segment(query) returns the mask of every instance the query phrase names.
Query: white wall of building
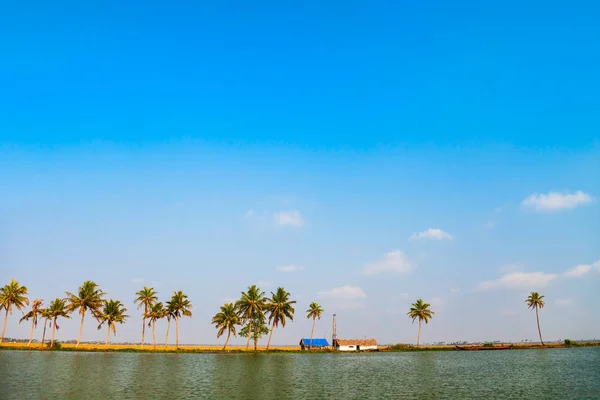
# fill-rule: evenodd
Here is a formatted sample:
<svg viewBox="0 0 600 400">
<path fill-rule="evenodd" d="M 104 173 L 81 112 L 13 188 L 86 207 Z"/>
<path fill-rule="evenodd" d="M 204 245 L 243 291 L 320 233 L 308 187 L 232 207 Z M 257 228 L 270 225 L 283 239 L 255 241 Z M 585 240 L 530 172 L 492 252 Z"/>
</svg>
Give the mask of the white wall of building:
<svg viewBox="0 0 600 400">
<path fill-rule="evenodd" d="M 342 346 L 339 346 L 338 350 L 341 351 L 357 351 L 357 346 L 355 345 L 352 346 L 346 345 Z M 371 346 L 360 346 L 360 351 L 367 350 L 376 350 L 378 347 L 375 345 Z"/>
</svg>

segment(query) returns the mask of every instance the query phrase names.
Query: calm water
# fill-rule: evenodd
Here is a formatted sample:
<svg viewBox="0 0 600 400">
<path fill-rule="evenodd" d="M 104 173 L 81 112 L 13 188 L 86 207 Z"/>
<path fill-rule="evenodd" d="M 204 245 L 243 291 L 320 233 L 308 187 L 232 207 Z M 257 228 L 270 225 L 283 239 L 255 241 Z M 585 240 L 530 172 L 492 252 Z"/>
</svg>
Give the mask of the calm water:
<svg viewBox="0 0 600 400">
<path fill-rule="evenodd" d="M 600 399 L 600 347 L 592 348 L 475 352 L 384 353 L 358 354 L 233 354 L 229 355 L 189 354 L 89 353 L 0 351 L 0 399 L 145 399 L 158 398 L 181 399 L 207 398 L 214 399 L 381 399 L 385 398 L 426 399 L 462 399 L 471 398 L 494 399 L 534 398 L 555 399 Z"/>
</svg>

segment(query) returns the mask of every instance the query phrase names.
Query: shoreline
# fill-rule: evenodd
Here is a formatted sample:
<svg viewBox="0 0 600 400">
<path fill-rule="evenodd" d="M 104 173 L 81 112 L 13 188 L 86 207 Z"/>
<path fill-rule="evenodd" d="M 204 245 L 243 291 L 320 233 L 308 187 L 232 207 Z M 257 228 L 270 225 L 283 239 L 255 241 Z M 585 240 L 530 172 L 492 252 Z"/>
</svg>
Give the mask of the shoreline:
<svg viewBox="0 0 600 400">
<path fill-rule="evenodd" d="M 245 346 L 229 346 L 226 350 L 222 350 L 222 346 L 204 346 L 200 345 L 188 346 L 181 346 L 177 349 L 173 346 L 166 347 L 162 346 L 153 349 L 153 345 L 146 345 L 143 349 L 136 345 L 111 344 L 107 345 L 97 344 L 80 344 L 79 348 L 75 348 L 75 344 L 61 344 L 52 348 L 46 345 L 42 348 L 39 343 L 32 343 L 31 347 L 27 347 L 27 343 L 0 343 L 0 350 L 36 351 L 63 352 L 86 352 L 149 353 L 204 354 L 266 354 L 299 353 L 307 354 L 322 353 L 338 353 L 343 354 L 395 352 L 466 351 L 476 351 L 525 350 L 536 349 L 593 347 L 600 346 L 600 341 L 595 342 L 582 342 L 568 346 L 561 343 L 552 343 L 543 345 L 537 344 L 512 344 L 489 346 L 474 345 L 458 346 L 451 345 L 437 346 L 416 346 L 404 345 L 382 346 L 376 350 L 354 352 L 336 351 L 329 349 L 302 350 L 293 346 L 274 346 L 268 350 L 263 347 L 256 350 L 250 348 L 246 350 Z"/>
</svg>

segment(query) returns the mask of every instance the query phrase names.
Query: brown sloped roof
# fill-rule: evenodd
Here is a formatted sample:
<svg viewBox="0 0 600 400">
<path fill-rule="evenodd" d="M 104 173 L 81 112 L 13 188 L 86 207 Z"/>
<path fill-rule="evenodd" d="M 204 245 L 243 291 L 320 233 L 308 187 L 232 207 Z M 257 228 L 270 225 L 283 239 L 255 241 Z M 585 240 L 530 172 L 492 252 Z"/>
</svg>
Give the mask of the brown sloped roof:
<svg viewBox="0 0 600 400">
<path fill-rule="evenodd" d="M 376 339 L 336 339 L 337 344 L 341 346 L 347 346 L 351 345 L 358 346 L 377 346 L 377 342 Z"/>
</svg>

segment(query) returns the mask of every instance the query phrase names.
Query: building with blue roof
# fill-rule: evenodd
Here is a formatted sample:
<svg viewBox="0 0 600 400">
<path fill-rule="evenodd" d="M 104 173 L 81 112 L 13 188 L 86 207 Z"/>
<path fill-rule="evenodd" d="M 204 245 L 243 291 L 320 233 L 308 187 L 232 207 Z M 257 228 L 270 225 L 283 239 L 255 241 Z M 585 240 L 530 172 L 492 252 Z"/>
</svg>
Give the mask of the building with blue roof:
<svg viewBox="0 0 600 400">
<path fill-rule="evenodd" d="M 309 338 L 302 338 L 299 344 L 300 345 L 302 350 L 304 350 L 308 348 L 314 348 L 321 349 L 329 347 L 329 345 L 328 341 L 324 338 L 313 338 L 312 341 L 312 347 L 311 345 L 311 339 Z"/>
</svg>

